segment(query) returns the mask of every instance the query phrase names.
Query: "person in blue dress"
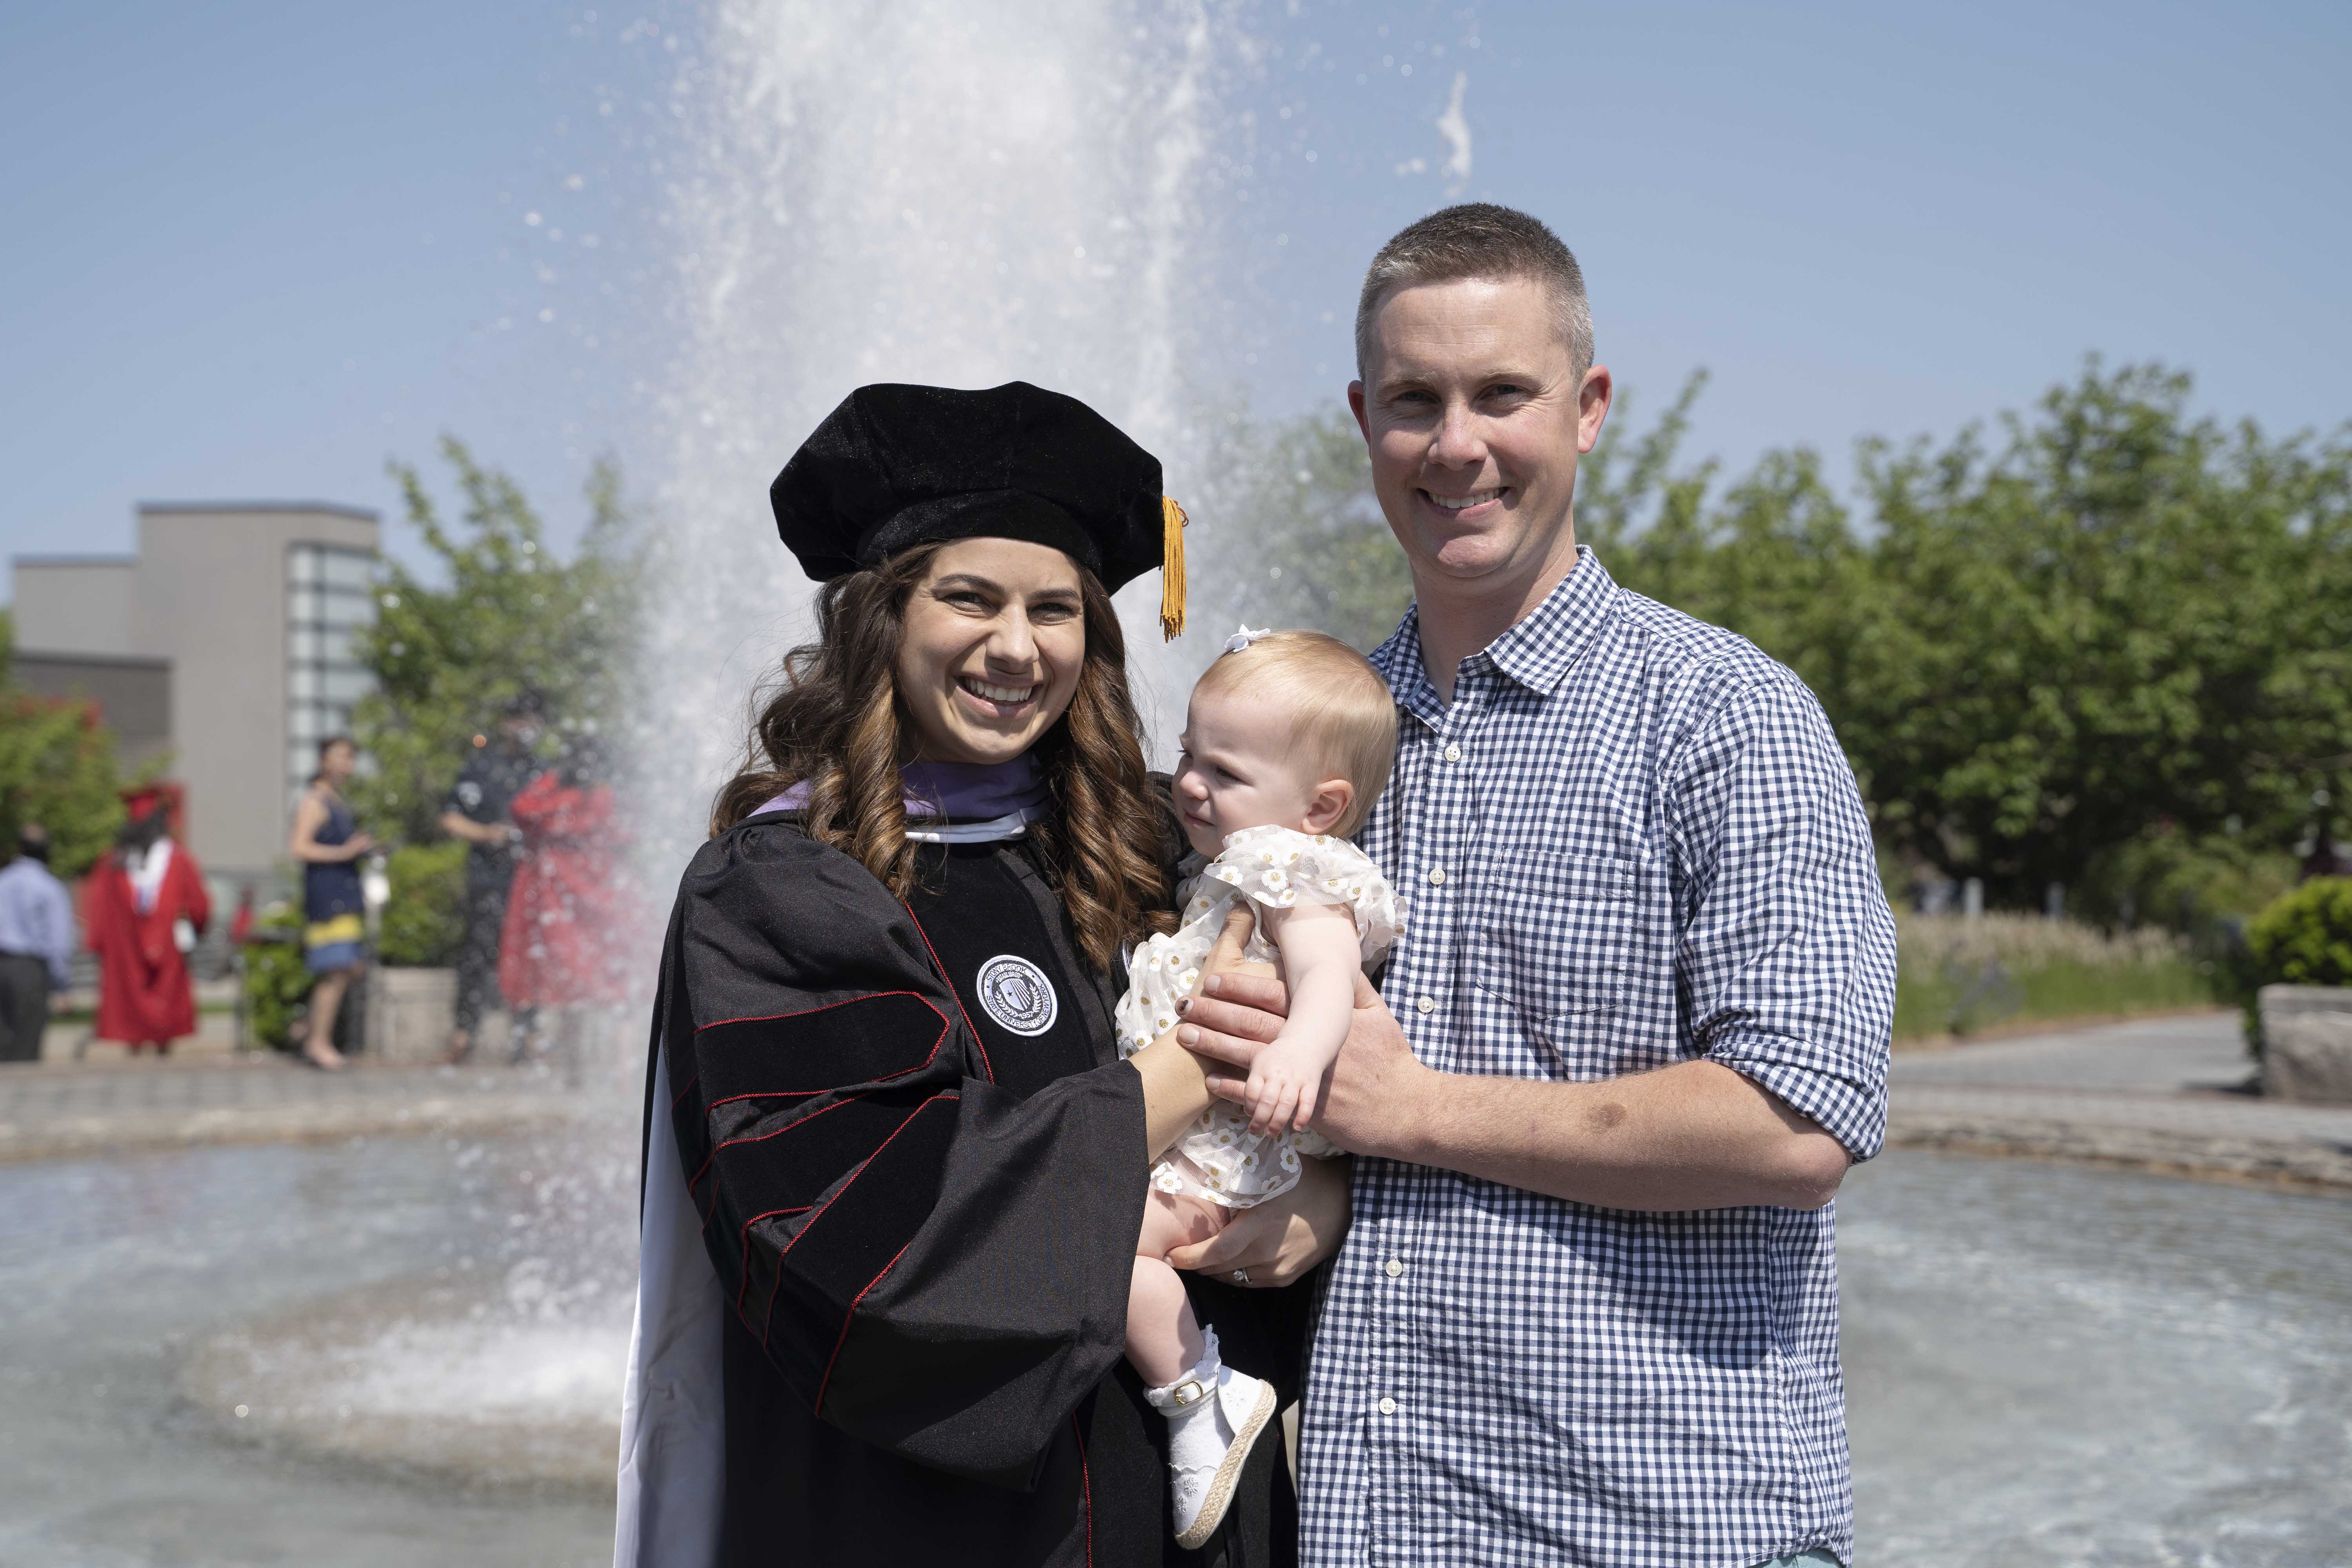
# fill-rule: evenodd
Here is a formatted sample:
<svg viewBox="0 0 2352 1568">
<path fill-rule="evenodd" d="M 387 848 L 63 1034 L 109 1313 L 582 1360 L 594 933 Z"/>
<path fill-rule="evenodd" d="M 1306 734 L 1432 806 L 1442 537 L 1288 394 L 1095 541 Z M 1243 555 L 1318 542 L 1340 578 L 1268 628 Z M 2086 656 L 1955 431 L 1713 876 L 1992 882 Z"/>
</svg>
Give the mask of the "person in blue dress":
<svg viewBox="0 0 2352 1568">
<path fill-rule="evenodd" d="M 362 830 L 341 792 L 356 765 L 356 744 L 347 736 L 337 735 L 320 743 L 319 769 L 298 805 L 289 850 L 303 868 L 305 923 L 303 938 L 305 966 L 316 979 L 300 1049 L 304 1060 L 324 1070 L 341 1070 L 349 1064 L 333 1042 L 337 1016 L 352 984 L 365 964 L 364 900 L 357 862 L 375 847 L 373 837 Z"/>
</svg>

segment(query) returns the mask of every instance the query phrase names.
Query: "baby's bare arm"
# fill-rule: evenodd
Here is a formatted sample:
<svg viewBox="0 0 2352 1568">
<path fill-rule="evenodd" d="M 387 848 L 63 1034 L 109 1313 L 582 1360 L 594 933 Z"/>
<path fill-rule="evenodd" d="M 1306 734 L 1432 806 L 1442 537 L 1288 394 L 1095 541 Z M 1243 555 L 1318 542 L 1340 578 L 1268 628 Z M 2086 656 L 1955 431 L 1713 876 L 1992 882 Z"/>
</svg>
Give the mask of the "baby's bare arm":
<svg viewBox="0 0 2352 1568">
<path fill-rule="evenodd" d="M 1267 932 L 1280 951 L 1292 1000 L 1290 1015 L 1276 1037 L 1253 1062 L 1247 1098 L 1254 1131 L 1305 1128 L 1318 1108 L 1322 1080 L 1344 1043 L 1352 1016 L 1354 986 L 1360 967 L 1358 934 L 1351 910 L 1341 905 L 1305 904 L 1266 913 Z"/>
</svg>

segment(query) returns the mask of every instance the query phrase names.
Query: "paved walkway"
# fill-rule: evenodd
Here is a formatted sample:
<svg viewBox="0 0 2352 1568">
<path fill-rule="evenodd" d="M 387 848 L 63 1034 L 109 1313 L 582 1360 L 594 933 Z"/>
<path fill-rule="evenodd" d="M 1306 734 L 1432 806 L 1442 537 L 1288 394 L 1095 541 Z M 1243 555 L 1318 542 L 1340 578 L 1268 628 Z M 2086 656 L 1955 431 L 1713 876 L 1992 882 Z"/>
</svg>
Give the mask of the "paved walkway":
<svg viewBox="0 0 2352 1568">
<path fill-rule="evenodd" d="M 1896 1055 L 1890 1080 L 1890 1144 L 2093 1161 L 2156 1170 L 2352 1189 L 2352 1107 L 2267 1102 L 2244 1090 L 2254 1067 L 2245 1053 L 2236 1013 L 2158 1019 Z"/>
</svg>

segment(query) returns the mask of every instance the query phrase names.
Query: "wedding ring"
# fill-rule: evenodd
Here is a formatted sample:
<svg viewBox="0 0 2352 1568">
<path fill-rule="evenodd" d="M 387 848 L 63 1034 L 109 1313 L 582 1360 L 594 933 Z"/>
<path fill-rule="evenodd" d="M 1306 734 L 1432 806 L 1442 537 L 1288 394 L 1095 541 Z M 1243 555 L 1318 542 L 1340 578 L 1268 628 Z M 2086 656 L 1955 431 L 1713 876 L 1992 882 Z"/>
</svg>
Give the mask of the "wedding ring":
<svg viewBox="0 0 2352 1568">
<path fill-rule="evenodd" d="M 1239 1284 L 1245 1285 L 1249 1284 L 1249 1275 L 1246 1269 L 1234 1269 L 1233 1273 L 1233 1279 Z"/>
</svg>

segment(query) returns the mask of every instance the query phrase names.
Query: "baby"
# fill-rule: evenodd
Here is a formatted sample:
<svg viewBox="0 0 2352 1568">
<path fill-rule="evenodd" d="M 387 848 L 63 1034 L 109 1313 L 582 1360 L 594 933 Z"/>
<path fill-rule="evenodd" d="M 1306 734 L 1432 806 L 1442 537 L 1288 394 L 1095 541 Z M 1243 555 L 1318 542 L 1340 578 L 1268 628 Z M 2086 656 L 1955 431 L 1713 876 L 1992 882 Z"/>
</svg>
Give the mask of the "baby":
<svg viewBox="0 0 2352 1568">
<path fill-rule="evenodd" d="M 1209 862 L 1180 889 L 1184 922 L 1173 935 L 1155 935 L 1134 951 L 1118 1019 L 1122 1054 L 1133 1054 L 1178 1026 L 1178 1004 L 1198 986 L 1202 965 L 1237 901 L 1246 900 L 1256 921 L 1242 959 L 1282 964 L 1290 1013 L 1276 1038 L 1255 1057 L 1242 1104 L 1214 1100 L 1153 1169 L 1132 1276 L 1125 1342 L 1151 1404 L 1171 1419 L 1171 1491 L 1178 1544 L 1190 1549 L 1205 1542 L 1223 1517 L 1250 1450 L 1276 1411 L 1271 1385 L 1222 1365 L 1213 1330 L 1197 1323 L 1168 1251 L 1213 1237 L 1234 1214 L 1288 1190 L 1299 1180 L 1300 1160 L 1338 1152 L 1308 1128 L 1325 1073 L 1339 1054 L 1352 1016 L 1355 975 L 1397 936 L 1397 900 L 1377 868 L 1344 837 L 1362 823 L 1393 765 L 1397 724 L 1391 694 L 1366 659 L 1333 637 L 1305 631 L 1254 632 L 1243 627 L 1193 689 L 1173 795 L 1191 844 Z"/>
</svg>

